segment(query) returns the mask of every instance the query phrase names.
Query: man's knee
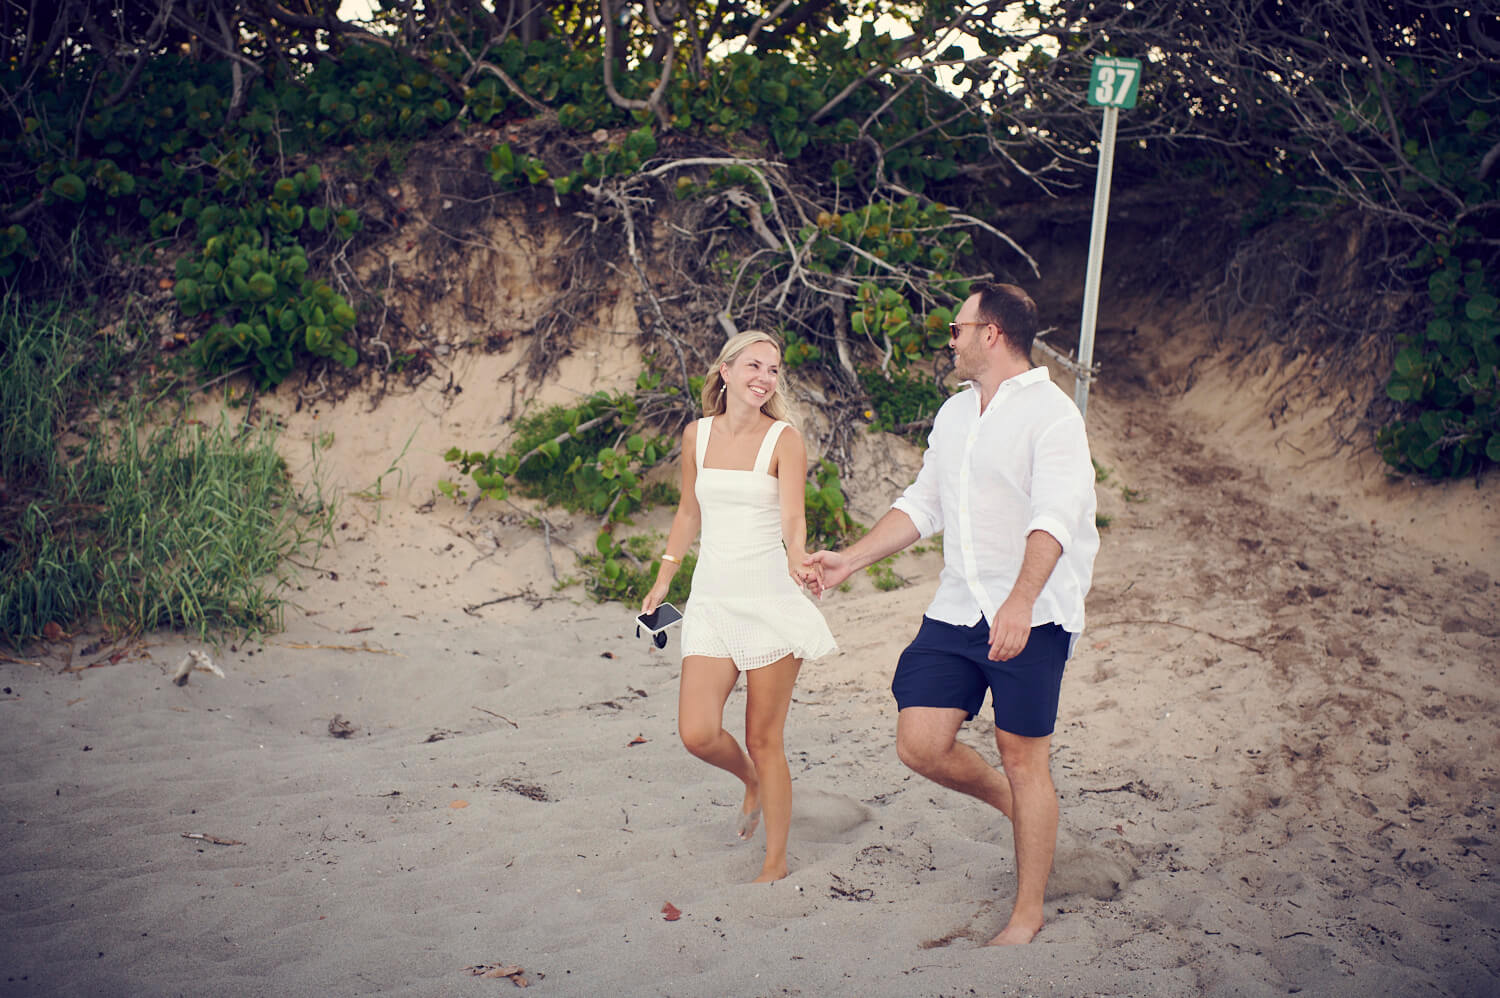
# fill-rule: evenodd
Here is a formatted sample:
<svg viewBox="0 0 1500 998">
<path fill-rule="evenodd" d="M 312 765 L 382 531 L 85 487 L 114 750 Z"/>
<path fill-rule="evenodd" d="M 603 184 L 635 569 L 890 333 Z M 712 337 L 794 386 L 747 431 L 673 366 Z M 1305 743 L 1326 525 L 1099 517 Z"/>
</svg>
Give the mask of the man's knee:
<svg viewBox="0 0 1500 998">
<path fill-rule="evenodd" d="M 898 732 L 897 745 L 898 756 L 902 763 L 917 773 L 925 775 L 934 770 L 951 747 L 951 740 L 945 744 L 943 739 L 903 730 Z"/>
<path fill-rule="evenodd" d="M 996 741 L 1001 759 L 1002 768 L 1012 784 L 1050 784 L 1050 736 L 1032 738 L 1020 736 L 996 729 Z"/>
</svg>

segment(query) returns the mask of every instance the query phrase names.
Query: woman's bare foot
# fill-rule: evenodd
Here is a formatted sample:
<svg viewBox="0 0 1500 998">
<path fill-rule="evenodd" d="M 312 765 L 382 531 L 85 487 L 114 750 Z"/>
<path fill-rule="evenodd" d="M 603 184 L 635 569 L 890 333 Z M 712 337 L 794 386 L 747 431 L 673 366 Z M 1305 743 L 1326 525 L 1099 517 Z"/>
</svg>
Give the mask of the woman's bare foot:
<svg viewBox="0 0 1500 998">
<path fill-rule="evenodd" d="M 787 864 L 783 863 L 778 866 L 770 866 L 763 868 L 761 874 L 751 882 L 757 884 L 764 883 L 772 883 L 785 878 L 789 875 Z"/>
<path fill-rule="evenodd" d="M 1043 924 L 1043 920 L 1022 920 L 1014 916 L 1010 923 L 986 945 L 993 946 L 1023 945 L 1031 942 L 1041 929 Z"/>
<path fill-rule="evenodd" d="M 753 788 L 747 787 L 741 811 L 738 815 L 735 830 L 736 837 L 742 841 L 747 841 L 753 838 L 761 819 L 761 809 L 759 805 L 758 786 Z"/>
</svg>

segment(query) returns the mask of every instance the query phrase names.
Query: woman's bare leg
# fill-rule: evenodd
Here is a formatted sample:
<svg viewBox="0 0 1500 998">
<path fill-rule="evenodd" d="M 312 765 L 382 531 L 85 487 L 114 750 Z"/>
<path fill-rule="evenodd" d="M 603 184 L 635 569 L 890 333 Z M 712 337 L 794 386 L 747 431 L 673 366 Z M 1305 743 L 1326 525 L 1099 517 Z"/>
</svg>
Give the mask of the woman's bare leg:
<svg viewBox="0 0 1500 998">
<path fill-rule="evenodd" d="M 701 656 L 688 656 L 683 659 L 679 696 L 678 730 L 681 740 L 691 754 L 734 775 L 746 785 L 742 813 L 749 814 L 759 806 L 759 784 L 755 765 L 736 740 L 722 727 L 723 708 L 739 676 L 739 670 L 730 659 Z"/>
<path fill-rule="evenodd" d="M 771 664 L 747 672 L 746 745 L 759 780 L 759 793 L 766 829 L 766 854 L 762 871 L 755 883 L 769 883 L 788 875 L 786 850 L 792 803 L 791 779 L 783 742 L 784 726 L 801 663 L 799 658 L 789 655 Z"/>
</svg>

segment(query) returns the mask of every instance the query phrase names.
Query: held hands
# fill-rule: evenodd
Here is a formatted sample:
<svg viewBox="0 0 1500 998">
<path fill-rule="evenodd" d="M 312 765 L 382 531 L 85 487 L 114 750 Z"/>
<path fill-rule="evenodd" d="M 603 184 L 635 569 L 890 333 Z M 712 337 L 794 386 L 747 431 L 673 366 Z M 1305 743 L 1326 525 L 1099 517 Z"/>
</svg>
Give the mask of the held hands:
<svg viewBox="0 0 1500 998">
<path fill-rule="evenodd" d="M 990 631 L 990 647 L 988 658 L 992 661 L 1007 661 L 1020 654 L 1028 642 L 1031 630 L 1032 603 L 1013 594 L 1004 601 L 996 612 Z"/>
<path fill-rule="evenodd" d="M 790 577 L 801 587 L 812 587 L 816 582 L 816 574 L 806 566 L 806 557 L 805 552 L 794 552 L 788 551 L 788 569 Z"/>
<path fill-rule="evenodd" d="M 813 594 L 821 598 L 824 592 L 837 587 L 853 573 L 853 567 L 848 558 L 840 552 L 822 550 L 807 556 L 803 563 L 804 569 L 809 575 L 809 587 Z"/>
</svg>

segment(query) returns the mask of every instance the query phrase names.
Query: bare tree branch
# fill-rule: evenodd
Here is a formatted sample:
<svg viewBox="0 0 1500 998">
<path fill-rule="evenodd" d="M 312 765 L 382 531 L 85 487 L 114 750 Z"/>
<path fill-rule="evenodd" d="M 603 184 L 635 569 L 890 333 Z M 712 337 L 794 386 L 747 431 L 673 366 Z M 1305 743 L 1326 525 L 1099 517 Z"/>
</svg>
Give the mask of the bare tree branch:
<svg viewBox="0 0 1500 998">
<path fill-rule="evenodd" d="M 648 100 L 642 101 L 623 97 L 616 88 L 614 81 L 614 55 L 618 30 L 613 14 L 613 0 L 601 0 L 602 19 L 605 27 L 606 43 L 603 64 L 604 82 L 607 95 L 616 106 L 629 110 L 651 110 L 664 130 L 670 127 L 670 121 L 663 106 L 663 98 L 670 83 L 676 51 L 676 42 L 661 24 L 656 13 L 655 0 L 646 0 L 645 6 L 650 22 L 657 32 L 657 40 L 666 39 L 667 49 L 657 84 Z"/>
</svg>

